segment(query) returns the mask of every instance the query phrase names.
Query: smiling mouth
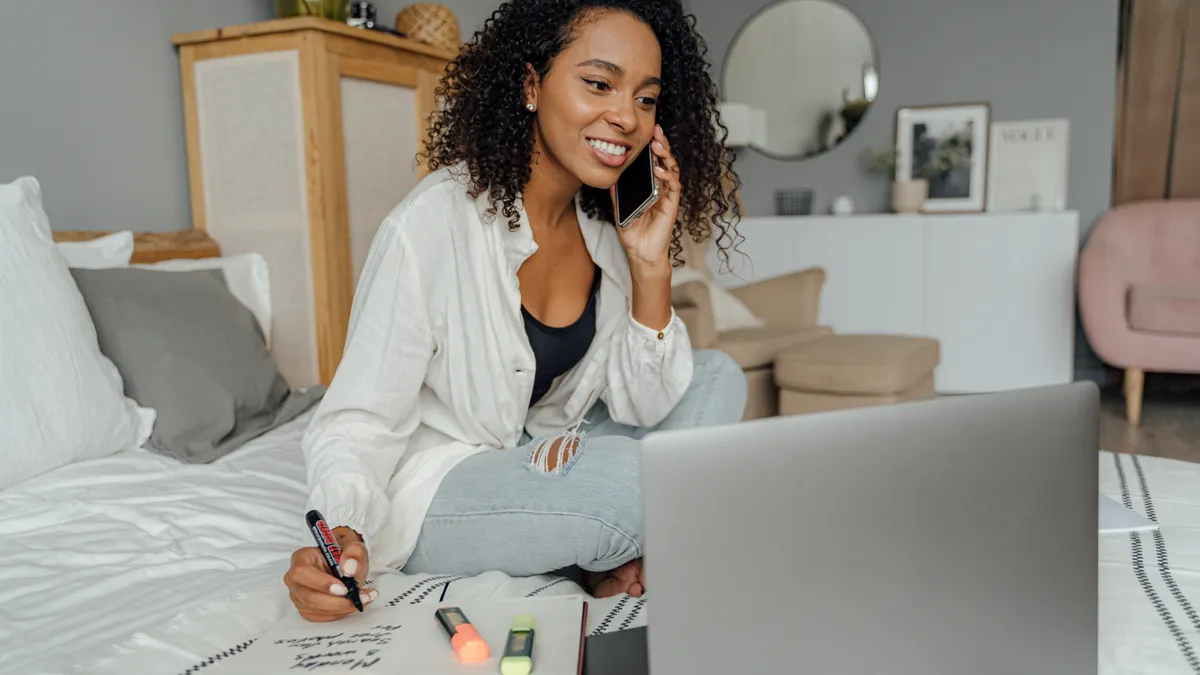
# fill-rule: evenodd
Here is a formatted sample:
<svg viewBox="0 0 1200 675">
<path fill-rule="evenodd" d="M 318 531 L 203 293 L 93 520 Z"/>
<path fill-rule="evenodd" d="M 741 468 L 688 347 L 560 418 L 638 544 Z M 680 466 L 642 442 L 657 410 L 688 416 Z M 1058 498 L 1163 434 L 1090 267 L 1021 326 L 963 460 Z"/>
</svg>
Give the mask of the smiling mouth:
<svg viewBox="0 0 1200 675">
<path fill-rule="evenodd" d="M 615 157 L 624 157 L 629 150 L 629 146 L 611 143 L 596 139 L 589 138 L 587 141 L 590 146 L 608 155 Z"/>
</svg>

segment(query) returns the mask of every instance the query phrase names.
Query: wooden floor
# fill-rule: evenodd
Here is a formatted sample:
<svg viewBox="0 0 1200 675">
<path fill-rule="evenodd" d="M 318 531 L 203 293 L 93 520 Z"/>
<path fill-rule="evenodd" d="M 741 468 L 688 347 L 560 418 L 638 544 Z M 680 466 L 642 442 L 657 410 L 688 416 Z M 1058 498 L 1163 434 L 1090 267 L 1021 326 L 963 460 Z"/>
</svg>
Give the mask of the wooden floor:
<svg viewBox="0 0 1200 675">
<path fill-rule="evenodd" d="M 1118 384 L 1104 388 L 1101 421 L 1101 448 L 1109 451 L 1163 457 L 1200 463 L 1200 378 L 1193 376 L 1146 375 L 1142 420 L 1139 427 L 1133 427 L 1125 422 L 1125 401 Z"/>
</svg>

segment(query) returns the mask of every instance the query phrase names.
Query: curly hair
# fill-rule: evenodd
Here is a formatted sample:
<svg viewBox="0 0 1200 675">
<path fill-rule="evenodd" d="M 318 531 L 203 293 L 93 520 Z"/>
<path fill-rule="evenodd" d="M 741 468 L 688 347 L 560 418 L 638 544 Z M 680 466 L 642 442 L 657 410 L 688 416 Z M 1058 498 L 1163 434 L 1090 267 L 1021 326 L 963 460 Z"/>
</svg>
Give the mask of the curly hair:
<svg viewBox="0 0 1200 675">
<path fill-rule="evenodd" d="M 740 208 L 734 195 L 740 184 L 732 169 L 733 153 L 723 145 L 729 130 L 718 120 L 716 86 L 710 76 L 706 45 L 695 29 L 695 16 L 685 12 L 679 0 L 509 0 L 497 8 L 448 66 L 435 93 L 444 99 L 442 109 L 434 113 L 422 157 L 429 169 L 462 164 L 469 175 L 472 197 L 488 192 L 491 216 L 500 211 L 514 230 L 520 219 L 515 203 L 530 178 L 535 141 L 532 116 L 524 114 L 526 77 L 530 65 L 541 78 L 548 74 L 552 61 L 569 44 L 582 21 L 602 10 L 624 11 L 648 25 L 657 37 L 662 55 L 661 73 L 664 84 L 656 109 L 656 121 L 670 140 L 680 168 L 681 193 L 679 211 L 670 248 L 672 264 L 679 264 L 682 232 L 687 231 L 697 243 L 712 236 L 724 258 L 736 242 Z M 613 223 L 613 207 L 608 191 L 584 185 L 581 195 L 581 208 L 592 218 Z"/>
</svg>

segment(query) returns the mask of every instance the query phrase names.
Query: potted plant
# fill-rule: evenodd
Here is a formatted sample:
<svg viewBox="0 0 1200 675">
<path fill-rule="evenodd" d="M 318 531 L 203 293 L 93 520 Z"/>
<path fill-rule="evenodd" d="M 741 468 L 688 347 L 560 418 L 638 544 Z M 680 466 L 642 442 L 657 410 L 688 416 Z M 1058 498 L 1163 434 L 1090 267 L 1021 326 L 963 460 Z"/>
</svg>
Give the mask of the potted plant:
<svg viewBox="0 0 1200 675">
<path fill-rule="evenodd" d="M 871 170 L 890 172 L 893 176 L 892 189 L 892 208 L 897 213 L 919 213 L 929 195 L 929 185 L 949 180 L 955 169 L 965 165 L 969 166 L 971 161 L 971 139 L 969 133 L 951 134 L 939 140 L 930 147 L 922 148 L 920 161 L 915 162 L 911 180 L 895 181 L 896 150 L 892 149 L 882 151 L 869 148 L 864 151 L 863 160 Z"/>
<path fill-rule="evenodd" d="M 876 150 L 868 147 L 863 154 L 863 161 L 871 170 L 889 173 L 893 176 L 891 187 L 891 203 L 893 211 L 897 213 L 916 213 L 920 212 L 928 195 L 928 179 L 922 175 L 915 176 L 910 180 L 901 181 L 894 178 L 895 174 L 896 154 L 895 150 Z"/>
<path fill-rule="evenodd" d="M 347 2 L 343 0 L 275 0 L 276 10 L 279 17 L 284 18 L 302 16 L 312 16 L 344 22 L 347 17 Z"/>
</svg>

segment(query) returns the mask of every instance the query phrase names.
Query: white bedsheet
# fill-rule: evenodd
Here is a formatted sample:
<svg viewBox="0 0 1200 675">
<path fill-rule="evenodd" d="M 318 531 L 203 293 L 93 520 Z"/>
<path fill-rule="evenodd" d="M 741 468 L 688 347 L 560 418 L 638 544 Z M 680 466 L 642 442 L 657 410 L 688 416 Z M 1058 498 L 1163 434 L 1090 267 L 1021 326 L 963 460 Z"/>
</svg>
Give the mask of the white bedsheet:
<svg viewBox="0 0 1200 675">
<path fill-rule="evenodd" d="M 141 450 L 66 466 L 0 493 L 0 531 L 6 532 L 7 544 L 0 570 L 0 673 L 52 672 L 100 653 L 134 633 L 154 627 L 185 611 L 242 589 L 274 586 L 279 588 L 291 551 L 304 542 L 303 515 L 305 480 L 299 440 L 308 418 L 307 414 L 212 465 L 187 465 Z"/>
<path fill-rule="evenodd" d="M 210 465 L 187 465 L 142 450 L 68 466 L 0 493 L 0 530 L 9 534 L 0 570 L 0 673 L 7 675 L 75 673 L 180 673 L 232 645 L 260 634 L 290 607 L 282 579 L 293 550 L 313 543 L 304 527 L 305 475 L 299 441 L 312 411 Z M 455 597 L 583 592 L 577 585 L 555 577 L 512 579 L 496 572 L 469 579 L 405 575 L 393 571 L 373 584 L 404 602 L 438 600 L 438 585 L 454 579 Z M 641 604 L 613 598 L 599 603 L 593 613 L 621 605 L 603 629 L 620 627 L 636 604 L 637 610 L 624 627 L 634 626 Z M 605 618 L 592 613 L 594 626 Z"/>
<path fill-rule="evenodd" d="M 0 527 L 8 534 L 0 570 L 0 674 L 216 674 L 290 607 L 281 580 L 292 549 L 311 543 L 303 527 L 304 471 L 298 443 L 309 416 L 303 416 L 211 466 L 189 466 L 142 451 L 72 465 L 0 493 Z M 1192 598 L 1200 602 L 1200 464 L 1105 454 L 1101 462 L 1100 491 L 1159 521 L 1160 533 L 1103 536 L 1100 548 L 1100 672 L 1104 675 L 1169 675 L 1200 672 L 1200 616 Z M 385 602 L 436 602 L 445 587 L 448 599 L 582 592 L 574 583 L 553 577 L 517 579 L 493 572 L 468 579 L 388 572 L 372 581 Z M 592 602 L 588 631 L 595 633 L 646 625 L 653 592 L 646 599 L 614 598 Z M 741 583 L 742 587 L 765 593 L 759 583 Z"/>
<path fill-rule="evenodd" d="M 1158 532 L 1103 536 L 1100 541 L 1099 562 L 1099 672 L 1103 675 L 1180 675 L 1200 672 L 1200 558 L 1200 465 L 1165 459 L 1105 454 L 1101 459 L 1100 491 L 1160 524 Z"/>
</svg>

